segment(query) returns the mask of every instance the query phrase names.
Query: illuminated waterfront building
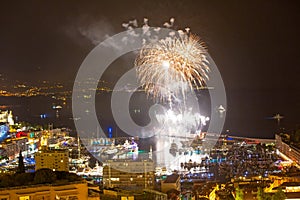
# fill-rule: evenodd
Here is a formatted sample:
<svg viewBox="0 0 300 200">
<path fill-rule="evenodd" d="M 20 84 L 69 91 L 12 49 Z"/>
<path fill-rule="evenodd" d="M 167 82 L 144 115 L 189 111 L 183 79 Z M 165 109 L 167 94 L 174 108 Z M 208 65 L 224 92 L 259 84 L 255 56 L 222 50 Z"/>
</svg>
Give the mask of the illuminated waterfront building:
<svg viewBox="0 0 300 200">
<path fill-rule="evenodd" d="M 9 130 L 9 126 L 15 125 L 14 124 L 13 116 L 11 111 L 0 111 L 0 142 L 6 139 L 8 135 Z"/>
<path fill-rule="evenodd" d="M 14 125 L 13 114 L 12 116 L 12 111 L 0 111 L 0 123 L 6 123 L 11 126 Z"/>
<path fill-rule="evenodd" d="M 8 135 L 9 127 L 6 123 L 0 122 L 0 142 L 6 139 Z"/>
<path fill-rule="evenodd" d="M 276 134 L 275 137 L 276 143 L 276 147 L 279 151 L 285 155 L 294 162 L 298 164 L 299 166 L 300 162 L 300 150 L 295 147 L 292 146 L 287 144 L 288 143 L 283 142 L 280 136 Z"/>
<path fill-rule="evenodd" d="M 131 161 L 133 160 L 109 160 L 104 163 L 103 174 L 103 183 L 105 187 L 118 187 L 126 189 L 142 189 L 146 188 L 151 189 L 154 187 L 154 162 L 151 160 Z"/>
<path fill-rule="evenodd" d="M 52 169 L 54 171 L 69 171 L 69 153 L 67 149 L 52 149 L 54 150 L 49 149 L 46 147 L 41 147 L 43 148 L 36 153 L 35 154 L 35 159 L 36 163 L 35 170 L 41 169 L 44 168 Z"/>
</svg>

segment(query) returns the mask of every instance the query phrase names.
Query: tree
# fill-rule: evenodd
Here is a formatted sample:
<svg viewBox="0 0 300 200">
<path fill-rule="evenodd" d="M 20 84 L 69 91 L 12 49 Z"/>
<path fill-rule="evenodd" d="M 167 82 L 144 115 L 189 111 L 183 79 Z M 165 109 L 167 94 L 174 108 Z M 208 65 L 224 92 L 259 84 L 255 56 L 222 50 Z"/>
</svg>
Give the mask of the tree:
<svg viewBox="0 0 300 200">
<path fill-rule="evenodd" d="M 17 173 L 19 174 L 15 174 L 15 183 L 13 183 L 17 186 L 28 185 L 32 184 L 34 177 L 34 173 Z"/>
<path fill-rule="evenodd" d="M 235 200 L 244 200 L 244 194 L 243 190 L 238 187 L 237 187 L 235 191 Z"/>
<path fill-rule="evenodd" d="M 0 186 L 1 188 L 6 187 L 13 187 L 15 183 L 14 177 L 11 175 L 4 174 L 6 175 L 2 175 L 0 178 Z"/>
<path fill-rule="evenodd" d="M 51 169 L 40 169 L 35 172 L 34 181 L 35 184 L 53 183 L 57 180 L 56 177 L 55 171 L 54 173 Z"/>
<path fill-rule="evenodd" d="M 25 169 L 22 153 L 20 149 L 19 156 L 19 161 L 18 166 L 17 173 L 25 173 Z"/>
<path fill-rule="evenodd" d="M 279 187 L 276 193 L 272 196 L 272 200 L 285 200 L 286 198 L 286 196 L 281 187 Z"/>
<path fill-rule="evenodd" d="M 258 187 L 257 197 L 255 197 L 259 200 L 271 200 L 271 196 L 270 195 L 265 193 L 262 187 Z"/>
</svg>

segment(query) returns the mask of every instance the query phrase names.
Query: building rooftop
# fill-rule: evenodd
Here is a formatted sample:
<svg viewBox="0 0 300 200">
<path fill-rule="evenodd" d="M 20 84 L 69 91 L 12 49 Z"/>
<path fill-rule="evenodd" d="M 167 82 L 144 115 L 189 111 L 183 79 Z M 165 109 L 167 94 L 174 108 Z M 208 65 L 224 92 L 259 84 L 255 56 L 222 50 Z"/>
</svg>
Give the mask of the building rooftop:
<svg viewBox="0 0 300 200">
<path fill-rule="evenodd" d="M 68 149 L 46 149 L 48 148 L 39 150 L 39 152 L 44 153 L 63 153 L 68 152 Z"/>
<path fill-rule="evenodd" d="M 298 182 L 285 182 L 280 185 L 282 186 L 288 186 L 286 187 L 291 186 L 300 186 L 300 183 Z"/>
<path fill-rule="evenodd" d="M 165 181 L 163 182 L 166 183 L 176 183 L 179 178 L 179 175 L 175 174 L 173 174 L 169 176 L 168 175 Z"/>
</svg>

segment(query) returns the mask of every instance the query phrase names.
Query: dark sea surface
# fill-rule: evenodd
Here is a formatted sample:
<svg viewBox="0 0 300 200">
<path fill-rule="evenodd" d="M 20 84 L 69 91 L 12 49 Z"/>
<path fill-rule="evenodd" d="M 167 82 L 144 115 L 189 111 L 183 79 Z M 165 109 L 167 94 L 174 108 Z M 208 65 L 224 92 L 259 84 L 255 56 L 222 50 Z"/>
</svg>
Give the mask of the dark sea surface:
<svg viewBox="0 0 300 200">
<path fill-rule="evenodd" d="M 46 125 L 51 123 L 56 127 L 66 127 L 74 129 L 74 125 L 72 113 L 72 101 L 71 97 L 66 99 L 65 101 L 59 100 L 50 95 L 48 96 L 22 97 L 0 97 L 0 105 L 2 110 L 12 110 L 16 122 L 25 121 L 34 124 Z M 118 136 L 123 136 L 124 134 L 117 126 L 113 118 L 111 110 L 111 92 L 103 92 L 96 95 L 95 105 L 98 119 L 101 126 L 104 130 L 111 126 L 117 132 Z M 138 125 L 143 126 L 147 125 L 150 121 L 148 113 L 149 109 L 154 103 L 152 100 L 148 99 L 146 95 L 142 92 L 138 92 L 133 94 L 130 100 L 129 110 L 132 118 Z M 207 92 L 203 92 L 198 94 L 202 100 L 199 104 L 203 115 L 209 116 L 210 108 L 206 109 L 207 104 L 209 108 L 209 99 L 205 96 Z M 54 109 L 53 106 L 61 106 L 61 109 Z"/>
<path fill-rule="evenodd" d="M 283 98 L 284 92 L 277 98 L 262 98 L 263 95 L 253 91 L 241 93 L 232 93 L 227 97 L 228 101 L 228 106 L 226 120 L 223 131 L 229 130 L 229 134 L 239 136 L 251 137 L 274 138 L 274 133 L 278 132 L 279 128 L 276 120 L 271 118 L 274 114 L 279 113 L 285 117 L 281 122 L 281 127 L 285 127 L 287 131 L 294 129 L 299 122 L 300 104 L 300 100 L 298 96 L 291 98 Z M 25 121 L 34 124 L 39 124 L 46 125 L 53 122 L 54 127 L 67 127 L 74 130 L 74 124 L 72 114 L 71 97 L 64 102 L 56 99 L 51 96 L 38 96 L 34 97 L 0 97 L 0 105 L 2 110 L 12 110 L 16 122 Z M 113 119 L 111 111 L 110 102 L 111 93 L 104 92 L 96 96 L 96 110 L 99 121 L 104 130 L 108 127 L 113 127 L 116 132 L 117 136 L 126 136 L 116 125 Z M 136 94 L 130 104 L 130 110 L 140 109 L 140 113 L 131 112 L 131 116 L 138 125 L 145 125 L 149 122 L 148 109 L 154 103 L 147 99 L 146 94 Z M 200 99 L 200 109 L 206 116 L 210 116 L 210 103 L 206 93 L 198 94 Z M 52 107 L 59 105 L 63 107 L 58 110 L 59 117 L 55 116 L 57 111 Z M 46 118 L 41 118 L 42 113 L 46 115 Z M 242 99 L 238 102 L 236 99 Z M 287 106 L 282 106 L 282 104 Z"/>
</svg>

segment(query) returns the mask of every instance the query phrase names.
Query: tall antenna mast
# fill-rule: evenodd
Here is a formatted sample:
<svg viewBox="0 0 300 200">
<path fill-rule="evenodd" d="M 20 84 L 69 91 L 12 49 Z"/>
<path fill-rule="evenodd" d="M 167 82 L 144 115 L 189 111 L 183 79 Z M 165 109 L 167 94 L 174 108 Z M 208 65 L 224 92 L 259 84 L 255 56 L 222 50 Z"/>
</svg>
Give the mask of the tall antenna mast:
<svg viewBox="0 0 300 200">
<path fill-rule="evenodd" d="M 77 134 L 78 150 L 78 158 L 82 157 L 81 156 L 80 153 L 81 155 L 81 148 L 79 135 Z"/>
</svg>

